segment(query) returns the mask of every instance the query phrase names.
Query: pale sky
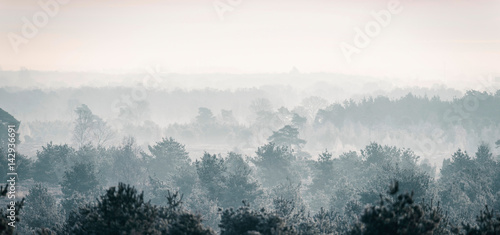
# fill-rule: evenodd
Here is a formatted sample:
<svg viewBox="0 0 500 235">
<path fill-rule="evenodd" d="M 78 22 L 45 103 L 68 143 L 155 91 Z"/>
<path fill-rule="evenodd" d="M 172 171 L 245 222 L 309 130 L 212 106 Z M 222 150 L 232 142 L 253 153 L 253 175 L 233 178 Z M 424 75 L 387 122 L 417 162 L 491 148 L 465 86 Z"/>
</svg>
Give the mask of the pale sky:
<svg viewBox="0 0 500 235">
<path fill-rule="evenodd" d="M 38 33 L 17 46 L 17 54 L 11 42 L 12 35 L 23 37 L 23 17 L 33 22 L 33 15 L 44 15 L 43 10 L 36 0 L 0 0 L 0 67 L 4 70 L 17 70 L 23 67 L 34 70 L 51 71 L 136 71 L 149 66 L 161 66 L 175 73 L 285 73 L 295 66 L 302 72 L 320 72 L 387 76 L 427 76 L 437 79 L 458 79 L 487 74 L 500 74 L 500 0 L 400 0 L 400 13 L 391 14 L 390 22 L 381 28 L 380 33 L 371 38 L 370 43 L 357 54 L 353 54 L 349 64 L 341 50 L 341 42 L 353 45 L 356 34 L 355 27 L 365 31 L 365 26 L 376 22 L 371 12 L 387 11 L 389 1 L 362 0 L 352 1 L 324 0 L 242 0 L 239 5 L 229 6 L 234 0 L 143 0 L 139 1 L 123 0 L 73 0 L 64 5 L 59 5 L 59 11 L 48 18 L 48 24 L 37 27 Z M 220 18 L 213 3 L 232 8 Z"/>
</svg>

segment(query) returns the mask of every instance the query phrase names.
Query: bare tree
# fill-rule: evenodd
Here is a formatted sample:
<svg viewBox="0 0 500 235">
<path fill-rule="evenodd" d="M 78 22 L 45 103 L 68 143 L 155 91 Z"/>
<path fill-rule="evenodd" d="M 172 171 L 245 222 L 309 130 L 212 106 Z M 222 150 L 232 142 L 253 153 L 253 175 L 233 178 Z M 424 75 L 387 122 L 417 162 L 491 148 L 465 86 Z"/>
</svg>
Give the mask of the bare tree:
<svg viewBox="0 0 500 235">
<path fill-rule="evenodd" d="M 73 138 L 79 147 L 89 144 L 93 144 L 97 146 L 103 145 L 108 141 L 114 138 L 115 134 L 113 130 L 108 126 L 106 122 L 96 115 L 94 115 L 87 105 L 83 104 L 75 110 L 77 115 L 77 119 L 75 121 L 75 125 L 73 134 Z"/>
</svg>

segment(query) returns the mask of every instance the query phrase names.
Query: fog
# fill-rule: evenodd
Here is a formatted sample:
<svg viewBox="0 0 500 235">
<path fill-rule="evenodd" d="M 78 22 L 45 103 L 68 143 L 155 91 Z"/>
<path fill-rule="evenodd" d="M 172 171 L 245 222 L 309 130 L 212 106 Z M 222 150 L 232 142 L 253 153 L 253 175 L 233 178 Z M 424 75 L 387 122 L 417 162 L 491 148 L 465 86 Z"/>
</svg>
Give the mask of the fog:
<svg viewBox="0 0 500 235">
<path fill-rule="evenodd" d="M 427 234 L 498 234 L 500 227 L 500 67 L 500 1 L 478 1 L 390 0 L 385 1 L 221 0 L 204 1 L 184 0 L 159 1 L 155 0 L 134 1 L 0 0 L 0 178 L 7 185 L 0 187 L 0 234 L 183 234 L 204 235 Z"/>
<path fill-rule="evenodd" d="M 467 105 L 453 99 L 463 100 L 466 90 L 451 88 L 437 82 L 428 87 L 401 85 L 402 81 L 394 78 L 390 80 L 372 77 L 331 74 L 303 74 L 295 68 L 289 73 L 283 74 L 199 74 L 193 75 L 160 73 L 156 68 L 145 74 L 64 73 L 32 71 L 2 72 L 4 87 L 0 89 L 1 107 L 22 121 L 19 148 L 33 158 L 41 146 L 52 141 L 57 144 L 67 143 L 71 139 L 75 118 L 75 109 L 83 104 L 88 106 L 92 113 L 106 121 L 117 135 L 108 145 L 119 144 L 124 137 L 133 136 L 143 148 L 165 136 L 173 136 L 185 144 L 194 159 L 201 156 L 204 151 L 211 150 L 222 152 L 238 149 L 241 153 L 251 155 L 255 148 L 266 143 L 268 136 L 282 127 L 291 123 L 291 119 L 295 113 L 307 119 L 302 135 L 308 142 L 304 147 L 313 158 L 326 148 L 336 154 L 347 151 L 360 149 L 373 140 L 384 144 L 412 148 L 422 156 L 429 157 L 433 164 L 440 165 L 443 158 L 459 144 L 465 149 L 472 151 L 485 135 L 492 135 L 490 144 L 494 144 L 496 132 L 485 134 L 482 126 L 466 131 L 466 140 L 452 140 L 449 147 L 439 146 L 443 153 L 428 154 L 421 147 L 429 141 L 436 141 L 433 136 L 434 129 L 424 130 L 427 125 L 442 127 L 446 121 L 445 110 L 437 111 L 431 115 L 441 115 L 432 120 L 414 120 L 407 126 L 398 126 L 391 122 L 394 118 L 415 118 L 403 112 L 395 105 L 384 108 L 385 116 L 370 123 L 356 123 L 367 117 L 359 116 L 380 112 L 369 106 L 363 114 L 358 114 L 352 122 L 359 126 L 361 133 L 352 133 L 353 126 L 345 128 L 346 119 L 331 126 L 318 126 L 318 111 L 331 109 L 334 105 L 345 105 L 346 101 L 360 103 L 367 99 L 384 97 L 395 102 L 411 94 L 419 99 L 430 99 L 437 96 L 443 103 L 444 107 L 467 121 L 467 116 L 452 108 L 455 102 L 463 108 Z M 209 143 L 203 143 L 198 135 L 210 135 L 210 133 L 185 135 L 174 129 L 179 125 L 186 129 L 195 124 L 200 108 L 208 108 L 217 120 L 217 125 L 235 125 L 250 132 L 245 139 L 229 141 L 222 132 Z M 483 87 L 479 91 L 494 94 L 500 83 L 497 77 L 482 77 Z M 266 101 L 265 111 L 270 113 L 269 120 L 260 120 L 255 104 L 262 100 Z M 146 131 L 133 132 L 132 125 L 138 130 L 145 128 L 154 128 L 154 133 Z M 274 117 L 278 119 L 264 127 L 258 122 L 266 123 Z M 325 136 L 318 134 L 327 130 L 335 132 Z M 229 117 L 231 123 L 225 123 Z"/>
<path fill-rule="evenodd" d="M 56 221 L 43 223 L 59 233 L 68 234 L 58 228 L 66 216 L 79 216 L 85 213 L 82 204 L 75 203 L 73 197 L 87 198 L 101 194 L 105 188 L 119 184 L 120 190 L 131 190 L 132 185 L 146 192 L 146 198 L 156 205 L 174 207 L 171 203 L 181 199 L 169 193 L 178 192 L 185 196 L 182 213 L 197 213 L 207 231 L 223 233 L 229 229 L 218 226 L 225 221 L 215 210 L 240 207 L 239 211 L 267 208 L 297 231 L 301 231 L 297 224 L 313 218 L 311 226 L 326 222 L 333 226 L 321 234 L 344 233 L 356 228 L 357 213 L 366 214 L 361 204 L 375 203 L 377 193 L 384 193 L 390 182 L 394 182 L 391 190 L 404 192 L 415 191 L 415 199 L 443 201 L 444 207 L 422 204 L 422 208 L 432 208 L 446 224 L 435 223 L 438 231 L 448 231 L 458 222 L 474 223 L 474 211 L 491 202 L 496 209 L 496 183 L 476 187 L 492 187 L 487 191 L 471 190 L 486 193 L 485 198 L 465 205 L 463 209 L 445 196 L 448 189 L 450 179 L 474 184 L 497 176 L 494 169 L 477 179 L 474 172 L 486 171 L 484 160 L 496 166 L 499 154 L 500 93 L 498 78 L 488 76 L 483 90 L 461 90 L 436 83 L 431 86 L 402 86 L 376 78 L 328 74 L 252 74 L 239 75 L 221 74 L 182 75 L 176 74 L 143 74 L 143 79 L 128 84 L 115 82 L 135 74 L 72 73 L 75 77 L 85 77 L 89 83 L 72 84 L 56 82 L 58 77 L 71 77 L 71 73 L 25 71 L 3 73 L 4 78 L 20 76 L 33 85 L 15 86 L 16 78 L 0 89 L 1 118 L 7 131 L 7 123 L 17 127 L 18 170 L 20 182 L 18 195 L 27 198 L 27 209 L 18 216 L 28 222 L 19 222 L 21 233 L 37 230 L 32 217 L 33 210 L 42 210 L 57 217 Z M 329 213 L 341 213 L 322 222 L 302 213 L 324 213 L 328 207 Z M 456 169 L 462 158 L 471 162 L 461 167 L 478 167 L 473 169 Z M 36 204 L 35 196 L 43 198 L 51 207 Z M 452 175 L 463 170 L 473 175 L 458 178 Z M 53 82 L 38 86 L 44 76 Z M 64 225 L 66 230 L 77 231 L 75 225 Z M 86 186 L 71 181 L 84 178 Z M 313 229 L 313 234 L 320 234 L 321 228 Z M 92 83 L 104 79 L 108 84 Z M 240 204 L 243 199 L 252 204 Z M 172 229 L 169 224 L 164 233 Z M 468 153 L 476 153 L 473 159 Z"/>
</svg>

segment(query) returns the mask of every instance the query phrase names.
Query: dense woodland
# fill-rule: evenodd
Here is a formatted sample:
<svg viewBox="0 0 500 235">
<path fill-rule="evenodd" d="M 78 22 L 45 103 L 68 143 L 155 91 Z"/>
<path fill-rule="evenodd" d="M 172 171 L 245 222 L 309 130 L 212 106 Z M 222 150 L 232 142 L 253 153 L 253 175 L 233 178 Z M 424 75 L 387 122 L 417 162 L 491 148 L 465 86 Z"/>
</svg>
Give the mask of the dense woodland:
<svg viewBox="0 0 500 235">
<path fill-rule="evenodd" d="M 71 122 L 61 121 L 55 130 L 37 130 L 65 139 L 63 143 L 48 142 L 36 148 L 36 153 L 32 156 L 17 152 L 17 168 L 24 201 L 15 232 L 2 221 L 0 227 L 8 233 L 71 234 L 500 234 L 500 163 L 496 151 L 500 144 L 500 91 L 490 92 L 467 91 L 462 97 L 446 100 L 435 97 L 408 95 L 394 99 L 382 96 L 331 104 L 318 97 L 311 97 L 295 108 L 274 108 L 268 99 L 258 98 L 251 103 L 248 122 L 243 123 L 229 110 L 222 110 L 219 116 L 206 107 L 198 107 L 196 116 L 189 122 L 168 125 L 164 130 L 152 121 L 136 122 L 138 111 L 124 106 L 118 119 L 104 119 L 85 104 L 75 103 Z M 431 142 L 394 147 L 383 143 L 392 133 L 400 133 L 392 138 L 427 136 Z M 5 124 L 16 124 L 21 135 L 23 123 L 0 108 L 0 132 L 7 133 Z M 199 153 L 188 152 L 186 142 L 210 145 L 223 142 L 234 148 L 218 149 L 208 148 Z M 328 151 L 329 142 L 346 143 L 357 147 L 363 140 L 362 147 L 353 151 Z M 30 131 L 19 144 L 34 142 L 41 136 L 32 124 Z M 1 157 L 0 177 L 6 182 L 7 160 Z M 2 134 L 0 141 L 3 157 L 7 140 Z M 450 150 L 442 160 L 432 156 Z M 136 136 L 150 135 L 138 144 Z M 475 142 L 474 151 L 466 151 L 471 144 Z"/>
</svg>

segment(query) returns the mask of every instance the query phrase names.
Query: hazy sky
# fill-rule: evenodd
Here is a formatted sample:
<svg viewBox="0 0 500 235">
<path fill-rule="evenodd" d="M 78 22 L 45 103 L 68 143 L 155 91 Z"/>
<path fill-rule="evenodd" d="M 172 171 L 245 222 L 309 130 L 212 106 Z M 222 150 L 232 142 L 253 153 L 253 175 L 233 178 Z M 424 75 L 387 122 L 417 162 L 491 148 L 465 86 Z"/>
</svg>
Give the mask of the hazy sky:
<svg viewBox="0 0 500 235">
<path fill-rule="evenodd" d="M 0 0 L 0 65 L 3 70 L 17 70 L 22 67 L 38 70 L 77 71 L 120 71 L 139 70 L 148 66 L 159 65 L 173 72 L 184 73 L 205 73 L 216 72 L 239 73 L 265 73 L 288 72 L 294 65 L 302 72 L 324 72 L 378 75 L 433 76 L 437 79 L 457 79 L 484 74 L 500 74 L 500 1 L 464 0 L 400 0 L 400 13 L 391 14 L 390 22 L 381 28 L 380 33 L 371 38 L 370 43 L 357 54 L 353 54 L 349 64 L 340 48 L 342 41 L 353 46 L 356 33 L 355 27 L 365 32 L 365 26 L 376 22 L 371 12 L 387 11 L 389 0 L 358 0 L 354 1 L 324 0 L 242 0 L 240 4 L 230 5 L 238 0 L 168 0 L 160 1 L 100 0 L 72 1 L 60 7 L 57 13 L 49 17 L 48 23 L 39 27 L 36 35 L 19 44 L 16 54 L 11 41 L 14 34 L 22 38 L 23 17 L 30 21 L 38 14 L 39 20 L 43 20 L 42 8 L 36 0 Z M 230 7 L 232 11 L 224 12 L 222 20 L 213 4 L 223 7 Z"/>
</svg>

